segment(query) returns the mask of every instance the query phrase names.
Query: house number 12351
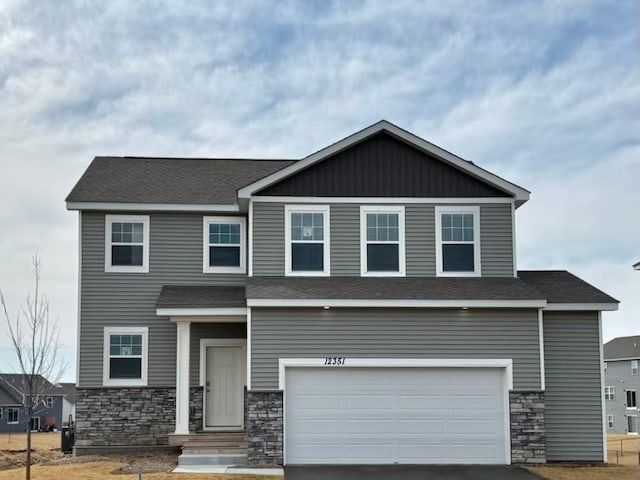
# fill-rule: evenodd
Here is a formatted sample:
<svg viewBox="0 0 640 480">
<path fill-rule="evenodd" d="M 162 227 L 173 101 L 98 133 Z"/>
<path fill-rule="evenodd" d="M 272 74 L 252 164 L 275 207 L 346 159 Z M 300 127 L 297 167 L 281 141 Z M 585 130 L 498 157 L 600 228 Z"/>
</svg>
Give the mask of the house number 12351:
<svg viewBox="0 0 640 480">
<path fill-rule="evenodd" d="M 324 365 L 338 366 L 341 366 L 345 364 L 345 358 L 343 357 L 326 357 L 324 363 Z"/>
</svg>

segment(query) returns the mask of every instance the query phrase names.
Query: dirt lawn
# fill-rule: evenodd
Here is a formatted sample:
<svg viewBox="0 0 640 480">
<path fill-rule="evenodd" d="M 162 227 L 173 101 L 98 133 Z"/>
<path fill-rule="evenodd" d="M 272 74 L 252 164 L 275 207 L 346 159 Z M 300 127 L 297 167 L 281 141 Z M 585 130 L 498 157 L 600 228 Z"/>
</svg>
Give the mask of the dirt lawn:
<svg viewBox="0 0 640 480">
<path fill-rule="evenodd" d="M 636 466 L 626 466 L 610 465 L 608 466 L 595 466 L 591 467 L 585 466 L 550 466 L 528 467 L 529 470 L 548 480 L 638 480 L 639 476 L 639 468 Z"/>
<path fill-rule="evenodd" d="M 612 434 L 607 436 L 607 442 L 608 460 L 609 464 L 632 465 L 639 465 L 639 460 L 638 454 L 639 448 L 639 440 L 638 436 L 632 436 L 625 434 Z"/>
<path fill-rule="evenodd" d="M 61 432 L 50 432 L 46 433 L 32 433 L 32 448 L 36 450 L 49 450 L 60 449 L 61 445 Z M 26 446 L 26 433 L 11 433 L 13 434 L 2 433 L 0 436 L 0 450 L 9 451 L 16 451 L 25 450 Z"/>
<path fill-rule="evenodd" d="M 120 470 L 124 464 L 116 462 L 91 462 L 52 466 L 39 465 L 32 467 L 32 480 L 48 480 L 54 478 L 69 480 L 138 480 L 138 474 L 127 474 L 113 473 Z M 143 480 L 202 480 L 206 479 L 217 480 L 283 480 L 281 476 L 229 475 L 177 474 L 159 472 L 143 474 Z M 24 478 L 24 469 L 0 471 L 0 480 L 19 480 Z"/>
</svg>

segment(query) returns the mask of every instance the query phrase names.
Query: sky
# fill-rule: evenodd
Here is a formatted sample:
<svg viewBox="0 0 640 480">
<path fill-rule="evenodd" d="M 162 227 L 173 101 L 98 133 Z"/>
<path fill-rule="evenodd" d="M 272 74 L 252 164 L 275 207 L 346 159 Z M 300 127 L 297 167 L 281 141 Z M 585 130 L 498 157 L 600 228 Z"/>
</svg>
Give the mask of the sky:
<svg viewBox="0 0 640 480">
<path fill-rule="evenodd" d="M 76 2 L 4 0 L 0 2 L 0 284 L 13 315 L 32 287 L 31 256 L 37 251 L 42 261 L 42 285 L 59 325 L 64 354 L 70 364 L 64 379 L 75 380 L 77 280 L 77 213 L 65 210 L 64 199 L 95 155 L 301 158 L 383 118 L 532 191 L 530 201 L 517 211 L 517 260 L 519 269 L 567 269 L 622 301 L 619 311 L 603 314 L 604 339 L 640 333 L 640 273 L 631 266 L 640 260 L 640 86 L 638 2 L 597 0 L 499 1 L 277 1 L 142 1 Z M 0 327 L 0 371 L 14 366 L 4 322 Z"/>
</svg>

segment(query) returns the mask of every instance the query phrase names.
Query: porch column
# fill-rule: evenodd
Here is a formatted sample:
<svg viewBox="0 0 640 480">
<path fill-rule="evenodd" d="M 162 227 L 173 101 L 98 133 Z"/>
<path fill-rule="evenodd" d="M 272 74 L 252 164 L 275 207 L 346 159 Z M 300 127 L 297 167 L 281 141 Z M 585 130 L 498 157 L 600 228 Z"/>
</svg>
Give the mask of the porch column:
<svg viewBox="0 0 640 480">
<path fill-rule="evenodd" d="M 190 321 L 176 321 L 177 329 L 177 336 L 176 379 L 176 427 L 175 434 L 189 434 L 189 374 L 190 370 L 189 365 L 190 341 Z"/>
</svg>

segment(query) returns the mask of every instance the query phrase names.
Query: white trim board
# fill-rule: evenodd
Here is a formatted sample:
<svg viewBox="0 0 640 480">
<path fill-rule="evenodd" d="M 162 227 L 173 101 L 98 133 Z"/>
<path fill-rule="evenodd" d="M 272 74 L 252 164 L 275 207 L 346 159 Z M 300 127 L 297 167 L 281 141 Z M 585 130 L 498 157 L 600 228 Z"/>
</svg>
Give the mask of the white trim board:
<svg viewBox="0 0 640 480">
<path fill-rule="evenodd" d="M 252 196 L 251 201 L 257 203 L 288 203 L 292 204 L 299 203 L 309 204 L 320 203 L 369 204 L 439 204 L 443 205 L 452 204 L 467 204 L 472 205 L 480 203 L 498 204 L 505 203 L 514 204 L 514 199 L 510 197 L 471 197 L 467 198 L 449 197 L 321 197 L 275 196 Z"/>
<path fill-rule="evenodd" d="M 603 343 L 602 320 L 602 312 L 598 311 L 598 323 L 599 345 L 600 378 L 601 402 L 601 412 L 603 452 L 603 460 L 605 464 L 608 459 L 607 430 L 606 405 L 604 388 L 605 386 L 605 375 L 603 353 Z"/>
<path fill-rule="evenodd" d="M 381 205 L 365 205 L 360 207 L 360 263 L 361 277 L 406 277 L 406 248 L 405 225 L 405 210 L 404 206 L 398 205 L 393 206 Z M 368 231 L 367 214 L 398 214 L 398 271 L 372 271 L 370 273 L 367 269 L 368 263 L 368 244 L 388 244 L 397 243 L 394 241 L 369 241 L 367 237 Z"/>
<path fill-rule="evenodd" d="M 541 389 L 543 392 L 546 388 L 545 358 L 544 339 L 544 327 L 543 310 L 539 308 L 538 313 L 538 322 L 539 344 L 540 370 L 540 379 Z"/>
<path fill-rule="evenodd" d="M 393 135 L 417 148 L 433 155 L 454 167 L 513 196 L 518 206 L 530 199 L 528 191 L 489 172 L 411 133 L 396 126 L 385 120 L 382 120 L 292 164 L 276 172 L 246 186 L 238 190 L 238 198 L 243 199 L 248 199 L 255 193 L 296 173 L 328 157 L 346 149 L 380 132 L 385 131 Z"/>
<path fill-rule="evenodd" d="M 379 307 L 410 308 L 543 308 L 546 304 L 546 300 L 407 300 L 397 299 L 389 300 L 367 299 L 247 299 L 247 306 L 252 307 L 351 307 L 356 308 Z"/>
<path fill-rule="evenodd" d="M 168 204 L 146 203 L 126 203 L 104 202 L 67 202 L 65 207 L 69 210 L 90 210 L 113 211 L 185 211 L 208 212 L 240 212 L 240 208 L 238 204 Z"/>
<path fill-rule="evenodd" d="M 235 308 L 156 308 L 156 316 L 164 316 L 175 317 L 179 316 L 183 317 L 194 316 L 246 316 L 248 310 L 244 307 L 239 307 Z"/>
<path fill-rule="evenodd" d="M 618 310 L 618 303 L 548 303 L 544 310 L 547 311 L 614 311 Z"/>
<path fill-rule="evenodd" d="M 436 258 L 436 277 L 481 277 L 481 243 L 480 220 L 480 206 L 435 206 L 435 236 Z M 469 241 L 444 241 L 442 237 L 442 214 L 471 214 L 473 217 L 473 230 L 474 240 L 472 240 L 474 257 L 474 271 L 444 271 L 443 250 L 443 244 L 459 244 L 468 245 Z"/>
<path fill-rule="evenodd" d="M 331 263 L 330 256 L 330 205 L 285 205 L 284 209 L 285 247 L 285 276 L 293 277 L 298 276 L 326 277 L 330 275 L 330 267 Z M 291 217 L 292 213 L 321 213 L 323 216 L 323 241 L 312 241 L 292 240 L 291 235 Z M 323 271 L 301 271 L 292 269 L 292 242 L 323 244 Z"/>
</svg>

